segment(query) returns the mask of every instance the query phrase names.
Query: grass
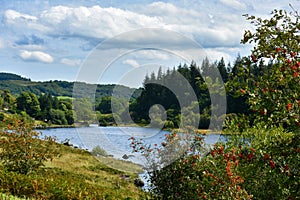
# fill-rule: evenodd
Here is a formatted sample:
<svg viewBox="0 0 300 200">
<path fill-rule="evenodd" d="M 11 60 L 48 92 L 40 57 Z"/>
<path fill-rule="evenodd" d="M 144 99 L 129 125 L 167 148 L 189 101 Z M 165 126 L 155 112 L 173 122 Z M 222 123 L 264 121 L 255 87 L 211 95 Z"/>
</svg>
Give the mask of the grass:
<svg viewBox="0 0 300 200">
<path fill-rule="evenodd" d="M 61 151 L 61 156 L 45 163 L 45 166 L 36 172 L 25 175 L 18 174 L 14 172 L 8 172 L 0 168 L 0 199 L 20 199 L 16 197 L 36 199 L 115 199 L 119 200 L 124 199 L 147 199 L 146 193 L 134 185 L 134 179 L 138 177 L 137 173 L 141 170 L 140 166 L 125 161 L 117 160 L 107 157 L 96 157 L 86 151 L 65 146 L 58 144 L 57 147 Z M 8 195 L 15 195 L 13 196 L 6 196 Z"/>
<path fill-rule="evenodd" d="M 131 174 L 138 174 L 143 172 L 142 166 L 135 164 L 132 163 L 132 162 L 120 160 L 114 158 L 108 157 L 104 157 L 100 156 L 102 157 L 97 157 L 98 160 L 102 163 L 113 169 L 114 169 L 125 172 Z"/>
<path fill-rule="evenodd" d="M 73 97 L 65 96 L 57 96 L 58 100 L 74 100 L 74 98 Z"/>
<path fill-rule="evenodd" d="M 0 193 L 0 200 L 31 200 L 27 198 L 22 198 L 16 197 L 12 195 L 8 195 L 3 193 Z"/>
<path fill-rule="evenodd" d="M 127 195 L 137 200 L 143 192 L 139 188 L 134 187 L 133 180 L 137 177 L 137 173 L 142 171 L 141 167 L 132 163 L 127 162 L 107 157 L 97 157 L 93 156 L 88 152 L 81 150 L 63 146 L 63 155 L 59 158 L 47 162 L 45 166 L 47 168 L 58 168 L 71 173 L 79 175 L 83 175 L 87 177 L 85 181 L 92 185 L 93 185 L 100 189 L 103 189 L 103 193 L 109 193 L 114 194 L 121 199 Z M 125 176 L 130 178 L 127 180 L 123 180 L 124 175 Z"/>
</svg>

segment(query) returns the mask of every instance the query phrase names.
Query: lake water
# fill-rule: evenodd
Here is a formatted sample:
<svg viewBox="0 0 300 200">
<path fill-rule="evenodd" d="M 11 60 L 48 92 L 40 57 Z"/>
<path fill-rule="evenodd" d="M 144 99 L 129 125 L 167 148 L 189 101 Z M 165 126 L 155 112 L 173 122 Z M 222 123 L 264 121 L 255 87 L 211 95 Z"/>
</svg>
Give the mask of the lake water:
<svg viewBox="0 0 300 200">
<path fill-rule="evenodd" d="M 96 125 L 90 125 L 89 127 L 67 128 L 56 128 L 41 130 L 42 134 L 48 136 L 53 136 L 57 138 L 59 142 L 69 140 L 71 144 L 80 148 L 89 150 L 90 151 L 95 147 L 99 145 L 102 148 L 109 154 L 114 156 L 115 158 L 122 159 L 123 154 L 132 155 L 128 160 L 139 164 L 143 164 L 144 160 L 139 154 L 133 154 L 130 145 L 132 141 L 128 139 L 133 136 L 138 139 L 142 139 L 144 143 L 148 145 L 161 144 L 165 137 L 165 134 L 170 134 L 170 132 L 162 130 L 152 128 L 138 127 L 100 127 Z M 204 137 L 207 144 L 212 144 L 216 143 L 219 139 L 223 140 L 224 138 L 218 134 L 210 134 Z"/>
<path fill-rule="evenodd" d="M 165 135 L 171 132 L 152 128 L 138 127 L 100 127 L 97 125 L 90 125 L 89 127 L 67 128 L 52 128 L 39 131 L 45 136 L 52 136 L 57 138 L 58 142 L 63 142 L 69 140 L 70 143 L 79 148 L 86 149 L 90 151 L 95 147 L 99 145 L 102 148 L 109 154 L 118 159 L 123 159 L 123 154 L 131 155 L 127 160 L 131 161 L 135 163 L 140 164 L 144 166 L 146 162 L 143 156 L 138 153 L 133 154 L 130 146 L 131 142 L 130 137 L 134 137 L 137 139 L 142 139 L 146 145 L 150 145 L 159 144 L 164 141 Z M 225 141 L 225 137 L 219 134 L 210 134 L 205 136 L 204 140 L 206 144 L 213 144 L 220 140 Z M 148 191 L 148 182 L 149 178 L 145 172 L 139 175 L 145 184 L 144 189 Z"/>
</svg>

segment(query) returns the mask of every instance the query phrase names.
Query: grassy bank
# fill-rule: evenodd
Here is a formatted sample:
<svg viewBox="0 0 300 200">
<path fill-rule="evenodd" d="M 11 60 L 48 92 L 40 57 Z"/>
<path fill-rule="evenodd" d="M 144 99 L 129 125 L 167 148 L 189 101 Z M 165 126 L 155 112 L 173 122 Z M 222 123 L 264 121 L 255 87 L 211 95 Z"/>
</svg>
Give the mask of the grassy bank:
<svg viewBox="0 0 300 200">
<path fill-rule="evenodd" d="M 142 169 L 138 166 L 131 163 L 119 160 L 115 160 L 111 158 L 97 158 L 93 156 L 88 152 L 58 144 L 57 147 L 61 151 L 61 156 L 45 163 L 45 166 L 41 168 L 36 172 L 24 175 L 14 172 L 10 172 L 0 168 L 0 198 L 8 197 L 8 199 L 14 199 L 10 195 L 21 198 L 42 199 L 145 199 L 145 193 L 134 185 L 134 180 L 137 176 L 136 172 Z M 112 167 L 108 166 L 109 163 Z"/>
</svg>

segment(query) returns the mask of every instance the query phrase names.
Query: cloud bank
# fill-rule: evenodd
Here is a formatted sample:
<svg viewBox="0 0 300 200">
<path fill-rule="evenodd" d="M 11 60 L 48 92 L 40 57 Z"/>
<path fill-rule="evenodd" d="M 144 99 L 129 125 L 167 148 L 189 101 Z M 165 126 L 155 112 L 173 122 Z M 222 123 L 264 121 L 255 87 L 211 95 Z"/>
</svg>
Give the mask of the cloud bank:
<svg viewBox="0 0 300 200">
<path fill-rule="evenodd" d="M 20 52 L 20 58 L 24 60 L 25 61 L 37 61 L 45 63 L 52 63 L 54 60 L 52 56 L 46 53 L 39 51 L 30 51 L 24 50 Z"/>
</svg>

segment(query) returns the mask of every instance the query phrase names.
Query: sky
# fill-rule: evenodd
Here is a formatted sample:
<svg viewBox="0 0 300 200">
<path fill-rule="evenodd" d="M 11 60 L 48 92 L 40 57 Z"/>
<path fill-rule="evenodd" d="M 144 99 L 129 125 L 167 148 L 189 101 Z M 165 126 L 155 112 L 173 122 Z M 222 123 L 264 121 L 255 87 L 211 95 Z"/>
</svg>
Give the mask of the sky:
<svg viewBox="0 0 300 200">
<path fill-rule="evenodd" d="M 195 59 L 199 64 L 204 57 L 208 57 L 212 61 L 218 60 L 222 57 L 228 62 L 232 63 L 238 54 L 242 56 L 250 54 L 251 46 L 239 44 L 245 30 L 253 28 L 242 15 L 247 14 L 268 18 L 273 9 L 282 9 L 291 10 L 289 3 L 295 8 L 300 8 L 300 0 L 267 0 L 263 1 L 255 0 L 171 0 L 163 1 L 141 0 L 53 0 L 49 1 L 35 0 L 24 0 L 20 1 L 0 0 L 0 72 L 6 72 L 15 73 L 35 81 L 60 80 L 72 81 L 76 80 L 101 83 L 119 83 L 134 87 L 140 87 L 145 75 L 157 70 L 161 66 L 164 70 Z"/>
</svg>

